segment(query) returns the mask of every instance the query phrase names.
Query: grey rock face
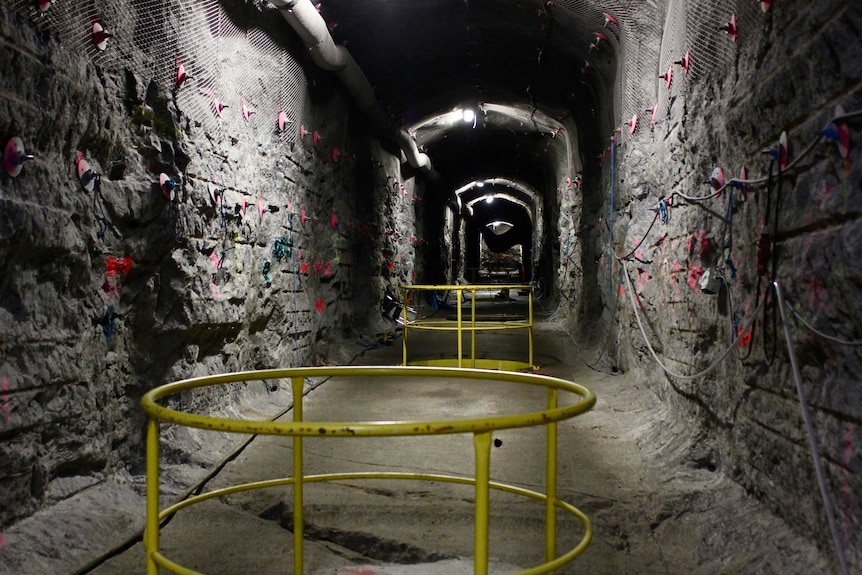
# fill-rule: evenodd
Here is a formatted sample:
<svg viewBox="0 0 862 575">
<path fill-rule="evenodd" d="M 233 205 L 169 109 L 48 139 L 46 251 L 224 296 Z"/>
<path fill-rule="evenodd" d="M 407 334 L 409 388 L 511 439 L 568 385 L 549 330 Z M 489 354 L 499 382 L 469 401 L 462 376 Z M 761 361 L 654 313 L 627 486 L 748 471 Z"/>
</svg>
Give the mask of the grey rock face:
<svg viewBox="0 0 862 575">
<path fill-rule="evenodd" d="M 12 2 L 0 7 L 2 18 L 0 131 L 5 137 L 20 136 L 37 159 L 27 164 L 19 178 L 0 175 L 0 382 L 0 525 L 8 525 L 121 469 L 142 470 L 144 415 L 138 404 L 144 391 L 167 381 L 227 371 L 329 362 L 326 342 L 348 338 L 374 322 L 385 282 L 379 279 L 381 248 L 400 254 L 392 268 L 395 282 L 411 277 L 412 205 L 387 184 L 399 176 L 399 163 L 348 126 L 362 127 L 337 91 L 311 94 L 283 26 L 269 30 L 252 4 L 229 16 L 217 3 L 171 3 L 156 10 L 137 10 L 133 1 L 108 17 L 114 36 L 102 54 L 81 33 L 86 8 L 57 3 L 40 19 L 29 2 Z M 202 393 L 189 402 L 190 409 L 218 409 L 240 394 L 266 394 L 264 384 L 252 381 L 243 389 Z M 179 86 L 174 82 L 178 61 L 195 77 Z M 82 159 L 99 178 L 79 180 L 77 166 Z M 278 107 L 292 115 L 286 127 L 277 127 Z M 212 29 L 191 24 L 207 16 L 220 24 Z M 212 104 L 216 94 L 228 105 L 218 117 Z M 398 237 L 384 233 L 396 221 Z M 255 110 L 244 118 L 242 106 Z M 160 173 L 171 180 L 163 187 Z"/>
<path fill-rule="evenodd" d="M 677 82 L 668 90 L 658 86 L 660 107 L 669 111 L 651 129 L 642 122 L 636 134 L 618 134 L 615 204 L 602 209 L 615 211 L 613 254 L 632 254 L 625 264 L 632 287 L 622 277 L 621 264 L 608 255 L 608 229 L 598 229 L 602 242 L 585 242 L 585 268 L 597 261 L 598 286 L 584 285 L 584 290 L 598 289 L 605 307 L 612 300 L 615 311 L 609 337 L 607 364 L 636 371 L 685 418 L 703 428 L 705 445 L 711 446 L 710 465 L 727 472 L 799 532 L 817 541 L 826 554 L 833 550 L 774 293 L 768 287 L 777 279 L 789 304 L 791 340 L 800 363 L 806 404 L 810 410 L 838 536 L 853 572 L 862 563 L 860 451 L 860 348 L 826 339 L 804 325 L 795 313 L 820 331 L 844 341 L 860 341 L 862 332 L 856 299 L 862 273 L 859 256 L 860 151 L 854 144 L 845 160 L 834 143 L 819 137 L 840 106 L 854 112 L 861 108 L 859 28 L 862 18 L 852 3 L 815 4 L 794 1 L 769 14 L 749 13 L 735 55 L 707 73 L 686 77 L 678 65 L 675 71 Z M 714 191 L 707 183 L 714 168 L 723 168 L 726 179 L 738 177 L 744 165 L 758 183 L 695 203 L 679 196 L 707 197 Z M 674 373 L 695 374 L 718 360 L 738 334 L 744 336 L 726 360 L 693 381 L 664 373 L 647 348 L 629 298 L 633 290 L 645 334 L 662 362 Z M 783 130 L 789 135 L 791 165 L 779 175 L 779 165 L 762 151 L 777 146 Z M 706 294 L 700 286 L 706 273 L 721 275 L 717 295 Z M 667 223 L 655 222 L 661 198 L 670 204 Z M 706 45 L 690 45 L 693 59 L 710 57 Z M 855 144 L 859 117 L 845 119 Z M 764 232 L 774 241 L 769 254 L 759 246 Z M 758 309 L 753 331 L 741 331 Z M 664 30 L 667 38 L 681 31 Z M 604 164 L 605 186 L 610 171 Z"/>
</svg>

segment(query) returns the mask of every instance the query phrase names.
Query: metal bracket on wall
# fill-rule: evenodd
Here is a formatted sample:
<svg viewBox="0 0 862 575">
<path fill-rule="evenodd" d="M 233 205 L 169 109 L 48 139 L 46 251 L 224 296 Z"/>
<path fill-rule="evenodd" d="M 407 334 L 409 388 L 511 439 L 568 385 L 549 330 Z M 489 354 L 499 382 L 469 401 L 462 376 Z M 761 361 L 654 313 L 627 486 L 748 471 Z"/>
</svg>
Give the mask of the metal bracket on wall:
<svg viewBox="0 0 862 575">
<path fill-rule="evenodd" d="M 12 137 L 6 144 L 3 155 L 3 165 L 10 176 L 17 177 L 23 168 L 24 163 L 35 158 L 34 156 L 26 154 L 23 142 L 20 137 Z"/>
<path fill-rule="evenodd" d="M 111 33 L 107 32 L 101 23 L 95 22 L 92 27 L 92 42 L 99 51 L 105 51 L 107 47 L 107 40 L 113 36 Z"/>
</svg>

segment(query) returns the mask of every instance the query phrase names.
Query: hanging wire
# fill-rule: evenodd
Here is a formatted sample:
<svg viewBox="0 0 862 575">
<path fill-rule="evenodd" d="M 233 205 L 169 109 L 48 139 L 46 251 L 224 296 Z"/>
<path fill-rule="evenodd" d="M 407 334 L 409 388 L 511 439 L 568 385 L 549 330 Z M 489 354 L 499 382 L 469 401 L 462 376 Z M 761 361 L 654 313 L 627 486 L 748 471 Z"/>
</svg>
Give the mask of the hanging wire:
<svg viewBox="0 0 862 575">
<path fill-rule="evenodd" d="M 801 411 L 806 430 L 810 450 L 815 470 L 818 485 L 832 540 L 835 553 L 842 575 L 849 575 L 847 561 L 840 540 L 834 515 L 834 511 L 823 468 L 816 435 L 806 399 L 801 375 L 791 335 L 789 323 L 786 312 L 786 303 L 779 283 L 775 281 L 772 285 L 775 291 L 777 306 L 781 315 L 785 338 Z"/>
<path fill-rule="evenodd" d="M 622 259 L 622 274 L 626 284 L 626 290 L 629 297 L 640 332 L 649 351 L 654 360 L 668 375 L 681 380 L 693 380 L 698 379 L 708 374 L 724 361 L 729 354 L 735 349 L 746 332 L 754 323 L 758 314 L 764 306 L 763 300 L 750 316 L 743 322 L 742 328 L 735 337 L 731 345 L 709 366 L 696 373 L 689 375 L 679 373 L 666 366 L 657 355 L 645 331 L 638 309 L 638 305 L 633 287 L 629 275 L 626 261 Z"/>
<path fill-rule="evenodd" d="M 825 333 L 815 328 L 807 321 L 795 309 L 790 308 L 791 313 L 795 316 L 798 321 L 809 330 L 821 338 L 843 345 L 852 346 L 862 346 L 862 340 L 854 340 L 856 341 L 847 340 L 831 335 Z"/>
</svg>

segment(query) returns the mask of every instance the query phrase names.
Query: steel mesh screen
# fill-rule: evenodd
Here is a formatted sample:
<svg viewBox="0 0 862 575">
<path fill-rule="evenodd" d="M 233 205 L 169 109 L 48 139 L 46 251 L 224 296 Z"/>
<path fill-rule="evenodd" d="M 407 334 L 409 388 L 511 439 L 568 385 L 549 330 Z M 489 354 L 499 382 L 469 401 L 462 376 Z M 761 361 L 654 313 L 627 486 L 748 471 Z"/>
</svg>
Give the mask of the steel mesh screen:
<svg viewBox="0 0 862 575">
<path fill-rule="evenodd" d="M 276 137 L 285 142 L 297 141 L 306 91 L 305 73 L 289 51 L 258 28 L 241 29 L 231 21 L 217 0 L 100 0 L 58 1 L 41 13 L 35 0 L 14 0 L 12 8 L 28 17 L 46 38 L 52 37 L 67 50 L 87 55 L 93 63 L 105 69 L 116 70 L 127 68 L 147 82 L 155 81 L 165 95 L 173 97 L 178 109 L 188 117 L 192 129 L 199 127 L 219 138 L 227 134 L 240 134 L 264 141 Z M 92 33 L 96 21 L 111 34 L 106 51 L 100 51 L 94 44 Z M 178 86 L 177 73 L 180 64 L 189 77 Z M 276 128 L 281 111 L 287 120 L 282 131 Z M 243 116 L 243 101 L 252 113 Z M 217 102 L 226 105 L 219 116 Z"/>
</svg>

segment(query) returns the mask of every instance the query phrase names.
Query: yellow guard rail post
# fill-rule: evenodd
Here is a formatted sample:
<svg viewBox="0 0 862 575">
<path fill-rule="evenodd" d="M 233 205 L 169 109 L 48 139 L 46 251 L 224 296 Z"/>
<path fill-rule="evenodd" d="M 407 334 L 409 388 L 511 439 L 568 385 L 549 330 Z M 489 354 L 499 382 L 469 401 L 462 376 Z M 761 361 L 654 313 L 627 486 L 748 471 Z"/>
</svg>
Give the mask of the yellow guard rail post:
<svg viewBox="0 0 862 575">
<path fill-rule="evenodd" d="M 159 527 L 161 521 L 185 508 L 204 501 L 240 492 L 289 485 L 293 485 L 294 557 L 294 575 L 304 575 L 303 529 L 304 523 L 303 485 L 309 483 L 344 480 L 381 479 L 444 482 L 475 486 L 474 575 L 487 575 L 489 556 L 489 492 L 495 489 L 545 502 L 545 563 L 514 575 L 540 575 L 550 573 L 572 561 L 586 549 L 592 539 L 592 524 L 582 512 L 570 504 L 557 498 L 557 423 L 584 413 L 594 406 L 596 399 L 592 391 L 576 383 L 548 376 L 494 370 L 418 367 L 331 367 L 275 369 L 233 373 L 189 379 L 160 386 L 144 394 L 142 405 L 149 418 L 147 430 L 146 527 L 144 537 L 147 575 L 159 575 L 160 566 L 178 575 L 203 575 L 173 561 L 161 553 Z M 473 381 L 492 381 L 546 387 L 548 394 L 547 408 L 540 411 L 480 418 L 421 421 L 349 422 L 305 421 L 303 414 L 303 384 L 306 377 L 392 377 L 413 378 L 440 377 Z M 294 437 L 293 477 L 247 483 L 213 490 L 182 500 L 160 511 L 159 490 L 159 422 L 216 431 Z M 474 478 L 443 474 L 380 472 L 331 473 L 306 476 L 303 471 L 303 437 L 354 437 L 439 435 L 473 433 L 476 462 Z M 194 389 L 263 379 L 290 379 L 294 400 L 293 422 L 230 419 L 183 412 L 161 405 L 159 400 Z M 490 480 L 490 450 L 492 431 L 547 425 L 546 458 L 546 494 Z M 556 557 L 556 513 L 557 509 L 569 512 L 581 521 L 585 533 L 575 547 L 560 556 Z M 575 395 L 579 400 L 560 407 L 557 400 L 560 390 Z"/>
<path fill-rule="evenodd" d="M 528 285 L 509 285 L 505 284 L 473 285 L 407 285 L 402 287 L 404 306 L 402 314 L 403 326 L 402 346 L 403 350 L 403 365 L 445 367 L 465 367 L 514 371 L 531 371 L 537 369 L 533 364 L 533 310 L 532 287 Z M 505 330 L 510 329 L 525 329 L 528 334 L 527 343 L 528 357 L 526 362 L 508 359 L 488 359 L 476 357 L 476 344 L 477 334 L 482 331 Z M 526 291 L 528 295 L 526 320 L 504 320 L 496 321 L 480 320 L 476 313 L 477 291 L 515 290 Z M 456 321 L 429 319 L 409 321 L 406 306 L 411 291 L 454 291 L 456 298 Z M 415 360 L 411 361 L 408 357 L 409 339 L 408 334 L 410 330 L 443 331 L 453 331 L 457 333 L 457 358 Z M 471 293 L 470 319 L 468 325 L 463 317 L 462 302 L 465 290 Z M 469 332 L 471 339 L 471 355 L 466 366 L 463 351 L 463 332 Z"/>
</svg>

